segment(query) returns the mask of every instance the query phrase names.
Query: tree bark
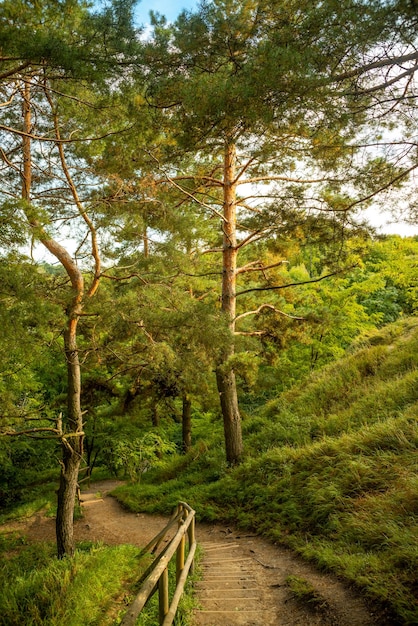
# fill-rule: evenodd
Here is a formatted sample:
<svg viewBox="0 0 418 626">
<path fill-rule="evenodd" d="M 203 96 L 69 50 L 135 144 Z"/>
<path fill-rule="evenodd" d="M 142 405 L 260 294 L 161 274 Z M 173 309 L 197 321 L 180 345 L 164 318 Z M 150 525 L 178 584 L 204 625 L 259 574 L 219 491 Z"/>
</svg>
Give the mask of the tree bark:
<svg viewBox="0 0 418 626">
<path fill-rule="evenodd" d="M 149 258 L 149 244 L 148 231 L 146 226 L 145 225 L 143 232 L 143 237 L 142 235 L 143 241 L 143 255 L 145 259 Z"/>
<path fill-rule="evenodd" d="M 182 399 L 182 444 L 183 452 L 186 453 L 190 449 L 191 445 L 191 408 L 192 404 L 189 396 L 185 393 Z"/>
<path fill-rule="evenodd" d="M 235 144 L 227 142 L 224 155 L 223 206 L 223 267 L 222 290 L 222 310 L 226 316 L 232 336 L 230 344 L 223 349 L 216 371 L 216 377 L 223 418 L 226 454 L 227 461 L 231 466 L 239 463 L 243 450 L 241 420 L 238 403 L 235 374 L 228 362 L 234 353 L 234 345 L 233 336 L 235 328 L 236 298 L 237 256 L 236 223 L 236 150 Z"/>
<path fill-rule="evenodd" d="M 68 413 L 67 420 L 70 432 L 62 434 L 62 457 L 60 479 L 58 491 L 58 499 L 56 525 L 57 553 L 59 558 L 73 555 L 74 551 L 73 523 L 75 502 L 78 480 L 79 469 L 83 454 L 83 424 L 80 400 L 81 390 L 81 380 L 79 359 L 76 340 L 76 333 L 77 319 L 70 321 L 64 336 L 68 386 L 67 395 L 67 409 Z"/>
</svg>

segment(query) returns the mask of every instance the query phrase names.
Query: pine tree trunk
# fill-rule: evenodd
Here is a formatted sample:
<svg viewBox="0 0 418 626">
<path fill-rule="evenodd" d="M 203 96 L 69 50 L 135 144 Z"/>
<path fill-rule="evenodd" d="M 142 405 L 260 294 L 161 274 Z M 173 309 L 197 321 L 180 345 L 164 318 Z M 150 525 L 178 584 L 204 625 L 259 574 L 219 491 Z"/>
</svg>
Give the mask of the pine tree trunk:
<svg viewBox="0 0 418 626">
<path fill-rule="evenodd" d="M 57 555 L 60 558 L 73 555 L 75 547 L 73 529 L 74 512 L 77 489 L 80 460 L 79 456 L 63 444 L 62 448 L 62 461 L 58 492 L 58 497 L 56 523 Z"/>
<path fill-rule="evenodd" d="M 191 406 L 192 406 L 190 398 L 187 394 L 184 394 L 182 400 L 182 444 L 183 452 L 186 453 L 190 449 L 191 445 Z"/>
<path fill-rule="evenodd" d="M 77 319 L 71 319 L 64 336 L 65 346 L 65 353 L 67 361 L 67 378 L 68 382 L 67 399 L 68 416 L 67 420 L 70 434 L 63 433 L 62 440 L 62 450 L 63 454 L 58 495 L 58 500 L 56 524 L 57 549 L 58 557 L 71 556 L 74 552 L 73 521 L 79 469 L 83 453 L 83 424 L 80 400 L 81 390 L 81 384 L 80 367 L 76 339 Z"/>
<path fill-rule="evenodd" d="M 74 554 L 73 523 L 74 511 L 79 469 L 83 451 L 82 430 L 82 416 L 80 404 L 80 369 L 76 341 L 76 332 L 78 316 L 83 293 L 83 281 L 80 271 L 64 249 L 54 241 L 45 236 L 40 239 L 47 249 L 59 259 L 66 269 L 71 279 L 75 294 L 69 314 L 68 328 L 64 334 L 65 352 L 67 361 L 68 383 L 68 425 L 71 433 L 76 435 L 67 438 L 65 433 L 62 433 L 62 453 L 61 470 L 58 494 L 56 525 L 57 553 L 59 558 Z M 29 203 L 31 198 L 32 167 L 31 144 L 30 136 L 31 130 L 31 96 L 30 81 L 26 80 L 24 84 L 23 97 L 23 125 L 25 133 L 22 140 L 23 161 L 22 184 L 22 198 Z M 29 222 L 34 228 L 38 227 L 36 219 L 28 215 Z M 62 431 L 62 422 L 60 427 Z"/>
<path fill-rule="evenodd" d="M 222 310 L 227 317 L 232 336 L 235 328 L 236 294 L 236 273 L 237 257 L 236 234 L 236 146 L 228 143 L 225 148 L 224 161 L 223 236 L 223 268 L 222 291 Z M 233 338 L 231 344 L 224 349 L 216 371 L 217 384 L 223 418 L 226 454 L 227 462 L 231 465 L 237 464 L 240 460 L 243 450 L 241 420 L 239 411 L 235 375 L 233 369 L 229 367 L 227 362 L 234 353 Z"/>
<path fill-rule="evenodd" d="M 145 225 L 143 233 L 143 255 L 146 260 L 149 256 L 149 240 L 148 235 L 147 228 Z"/>
<path fill-rule="evenodd" d="M 243 450 L 241 420 L 239 410 L 237 397 L 235 375 L 233 370 L 230 370 L 226 373 L 222 373 L 219 367 L 217 373 L 217 384 L 220 397 L 221 406 L 223 417 L 226 457 L 228 464 L 233 465 L 239 463 Z"/>
</svg>

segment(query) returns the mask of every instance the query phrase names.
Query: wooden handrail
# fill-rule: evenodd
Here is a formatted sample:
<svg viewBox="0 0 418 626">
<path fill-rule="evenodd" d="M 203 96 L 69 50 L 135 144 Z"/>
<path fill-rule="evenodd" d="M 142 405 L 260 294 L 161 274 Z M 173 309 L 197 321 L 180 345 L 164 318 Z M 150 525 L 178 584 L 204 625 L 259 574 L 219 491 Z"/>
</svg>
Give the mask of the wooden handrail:
<svg viewBox="0 0 418 626">
<path fill-rule="evenodd" d="M 154 548 L 154 552 L 167 533 L 177 521 L 178 529 L 175 535 L 146 572 L 146 577 L 136 597 L 130 606 L 122 621 L 120 626 L 134 626 L 138 616 L 147 602 L 158 589 L 159 595 L 159 626 L 171 626 L 175 616 L 180 598 L 183 592 L 189 571 L 193 571 L 194 557 L 196 548 L 195 531 L 195 512 L 187 503 L 179 502 L 174 514 L 166 526 L 146 547 L 143 551 L 148 551 Z M 168 564 L 176 553 L 176 587 L 171 602 L 169 602 L 168 581 Z M 185 562 L 185 541 L 187 533 L 189 549 L 187 558 Z"/>
</svg>

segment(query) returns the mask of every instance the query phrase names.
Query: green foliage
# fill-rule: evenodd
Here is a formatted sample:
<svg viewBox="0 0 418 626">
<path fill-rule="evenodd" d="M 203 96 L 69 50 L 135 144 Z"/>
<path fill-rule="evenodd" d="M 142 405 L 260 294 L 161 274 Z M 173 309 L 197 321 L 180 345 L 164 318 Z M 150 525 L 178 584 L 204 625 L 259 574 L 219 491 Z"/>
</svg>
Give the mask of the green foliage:
<svg viewBox="0 0 418 626">
<path fill-rule="evenodd" d="M 413 238 L 402 238 L 398 236 L 391 236 L 370 244 L 364 258 L 364 272 L 380 277 L 382 283 L 381 287 L 376 280 L 376 289 L 359 299 L 369 314 L 378 314 L 380 326 L 396 320 L 400 314 L 411 315 L 416 313 L 418 301 L 418 288 L 416 274 L 416 268 L 418 260 L 418 241 Z"/>
<path fill-rule="evenodd" d="M 1 546 L 4 551 L 14 550 L 3 561 L 3 566 L 0 575 L 1 582 L 0 605 L 0 625 L 7 626 L 22 624 L 22 615 L 27 626 L 58 626 L 65 623 L 70 626 L 91 625 L 109 625 L 114 623 L 114 611 L 123 607 L 118 606 L 119 597 L 131 589 L 133 584 L 147 565 L 146 560 L 140 560 L 138 548 L 127 545 L 112 547 L 93 545 L 80 546 L 73 558 L 58 560 L 53 556 L 53 547 L 42 543 L 31 546 L 19 546 L 9 540 Z"/>
<path fill-rule="evenodd" d="M 6 429 L 11 423 L 21 425 L 28 414 L 49 415 L 49 411 L 42 406 L 44 398 L 48 393 L 42 374 L 47 367 L 50 371 L 54 369 L 51 345 L 55 345 L 55 334 L 62 322 L 62 314 L 55 300 L 56 296 L 50 297 L 55 287 L 53 277 L 46 272 L 44 268 L 36 266 L 20 255 L 12 253 L 0 257 L 0 296 L 1 300 L 0 321 L 2 332 L 0 338 L 0 358 L 2 365 L 0 376 L 0 402 L 2 406 L 1 427 Z"/>
<path fill-rule="evenodd" d="M 326 606 L 326 601 L 312 585 L 307 580 L 297 576 L 288 576 L 285 581 L 295 598 L 309 605 L 313 608 Z"/>
<path fill-rule="evenodd" d="M 132 27 L 132 10 L 133 2 L 110 2 L 104 11 L 93 13 L 88 11 L 88 4 L 82 0 L 78 1 L 68 0 L 48 0 L 42 3 L 30 3 L 20 0 L 13 2 L 6 0 L 1 5 L 0 18 L 9 27 L 0 30 L 0 44 L 3 50 L 7 50 L 9 56 L 13 61 L 26 60 L 35 65 L 42 61 L 45 67 L 53 68 L 56 74 L 63 70 L 68 77 L 75 77 L 79 79 L 99 79 L 102 72 L 102 79 L 108 74 L 111 67 L 117 65 L 117 54 L 131 55 L 136 48 L 135 41 L 135 33 Z M 106 45 L 103 44 L 102 36 L 106 36 Z"/>
<path fill-rule="evenodd" d="M 112 468 L 119 469 L 123 469 L 132 482 L 140 482 L 141 476 L 151 468 L 161 462 L 162 456 L 175 452 L 176 445 L 164 439 L 159 435 L 152 432 L 148 432 L 140 438 L 125 440 L 117 440 L 111 450 L 108 458 L 108 462 Z"/>
<path fill-rule="evenodd" d="M 33 467 L 22 467 L 18 461 L 14 464 L 13 459 L 18 456 L 14 453 L 25 449 L 25 441 L 11 447 L 6 459 L 0 454 L 0 467 L 1 471 L 0 488 L 1 503 L 0 512 L 2 518 L 29 516 L 34 512 L 44 508 L 55 510 L 56 500 L 55 492 L 59 474 L 57 461 L 55 461 L 50 469 L 43 469 L 48 465 L 47 460 L 48 448 L 37 447 L 35 455 L 30 449 L 27 460 Z"/>
</svg>

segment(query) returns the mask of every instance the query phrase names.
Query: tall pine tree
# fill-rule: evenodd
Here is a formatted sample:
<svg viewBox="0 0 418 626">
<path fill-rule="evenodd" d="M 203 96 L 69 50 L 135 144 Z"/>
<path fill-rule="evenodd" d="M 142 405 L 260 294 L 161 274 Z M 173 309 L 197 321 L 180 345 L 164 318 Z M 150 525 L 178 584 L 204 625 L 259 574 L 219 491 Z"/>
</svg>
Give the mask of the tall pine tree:
<svg viewBox="0 0 418 626">
<path fill-rule="evenodd" d="M 203 4 L 196 14 L 184 12 L 173 26 L 168 26 L 163 18 L 155 17 L 153 36 L 145 52 L 144 77 L 148 84 L 146 95 L 162 130 L 172 141 L 155 147 L 160 173 L 159 187 L 169 184 L 192 205 L 203 207 L 220 226 L 221 241 L 212 253 L 222 255 L 221 307 L 229 327 L 231 339 L 221 348 L 216 375 L 223 417 L 227 460 L 231 465 L 240 461 L 243 448 L 234 366 L 234 341 L 237 316 L 237 278 L 249 272 L 266 278 L 268 269 L 258 260 L 247 255 L 245 265 L 238 267 L 238 258 L 247 246 L 266 236 L 274 237 L 295 227 L 300 220 L 322 211 L 333 214 L 342 234 L 348 219 L 349 198 L 339 193 L 342 186 L 353 182 L 358 170 L 350 169 L 343 146 L 355 135 L 362 116 L 352 119 L 350 105 L 353 97 L 336 90 L 330 78 L 335 68 L 353 64 L 365 46 L 373 46 L 383 33 L 382 8 L 380 2 L 282 2 L 218 0 Z"/>
</svg>

